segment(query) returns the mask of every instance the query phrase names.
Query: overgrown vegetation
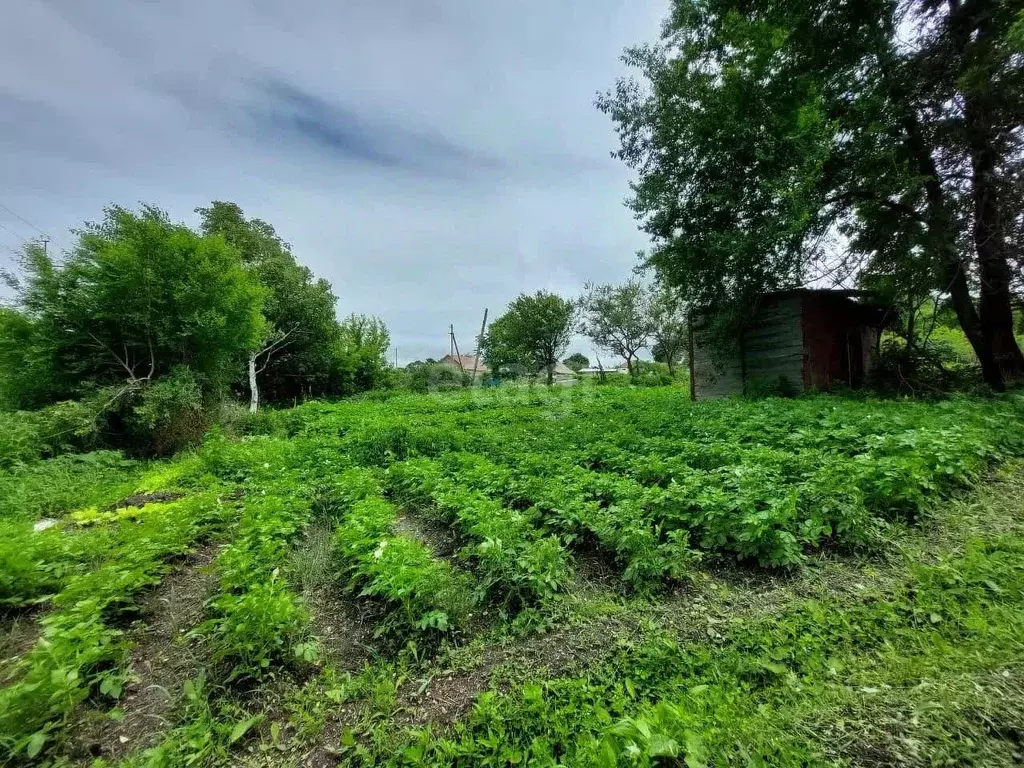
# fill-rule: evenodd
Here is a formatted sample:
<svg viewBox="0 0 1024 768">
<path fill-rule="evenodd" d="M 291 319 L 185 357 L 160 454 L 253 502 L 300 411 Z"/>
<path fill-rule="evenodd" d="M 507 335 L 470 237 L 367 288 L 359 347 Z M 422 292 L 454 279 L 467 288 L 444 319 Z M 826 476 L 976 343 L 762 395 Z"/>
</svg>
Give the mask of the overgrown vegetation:
<svg viewBox="0 0 1024 768">
<path fill-rule="evenodd" d="M 329 284 L 298 263 L 287 245 L 265 221 L 247 220 L 235 204 L 216 202 L 201 212 L 200 233 L 171 221 L 164 212 L 149 206 L 137 212 L 114 206 L 106 210 L 102 222 L 83 227 L 71 251 L 58 259 L 34 244 L 26 246 L 19 274 L 4 275 L 15 291 L 15 306 L 0 308 L 0 419 L 5 427 L 0 442 L 0 466 L 71 451 L 107 446 L 146 455 L 168 455 L 198 442 L 213 422 L 228 423 L 236 392 L 249 393 L 251 412 L 258 410 L 260 387 L 266 400 L 279 403 L 315 396 L 343 396 L 389 385 L 390 372 L 384 361 L 390 336 L 380 319 L 351 315 L 339 323 Z"/>
<path fill-rule="evenodd" d="M 676 389 L 582 386 L 572 389 L 460 390 L 443 395 L 394 395 L 385 402 L 314 403 L 261 415 L 242 439 L 213 432 L 197 452 L 150 464 L 103 452 L 24 463 L 3 470 L 0 599 L 7 633 L 31 631 L 0 669 L 3 747 L 15 761 L 81 760 L 83 753 L 125 754 L 124 748 L 82 731 L 83 721 L 116 723 L 134 705 L 124 686 L 145 683 L 143 636 L 153 602 L 143 600 L 170 570 L 193 567 L 182 556 L 212 538 L 219 542 L 202 619 L 175 636 L 178 652 L 195 655 L 202 676 L 179 681 L 167 730 L 128 759 L 128 765 L 235 764 L 249 760 L 246 743 L 274 765 L 321 747 L 348 764 L 652 764 L 671 758 L 707 765 L 759 759 L 770 764 L 824 764 L 856 756 L 839 713 L 879 703 L 925 707 L 916 717 L 943 729 L 924 739 L 916 725 L 913 761 L 968 760 L 968 752 L 940 733 L 976 731 L 965 715 L 927 709 L 925 697 L 896 698 L 900 685 L 914 691 L 939 668 L 976 680 L 1020 661 L 1021 509 L 1008 499 L 1001 517 L 976 513 L 979 534 L 946 544 L 960 501 L 995 466 L 1024 452 L 1020 400 L 875 401 L 819 397 L 690 403 Z M 767 616 L 728 612 L 728 589 L 762 591 L 758 584 L 796 584 L 791 602 Z M 313 527 L 333 531 L 319 598 L 305 588 L 312 560 L 294 556 Z M 718 604 L 725 617 L 698 637 L 689 626 Z M 973 694 L 993 722 L 1011 722 L 996 700 Z M 366 621 L 365 639 L 338 658 L 337 646 L 356 631 Z M 996 733 L 980 739 L 990 755 L 1013 748 Z M 554 667 L 516 660 L 519 650 L 533 647 Z M 722 574 L 745 574 L 746 587 L 726 587 Z M 580 668 L 557 660 L 562 653 L 590 659 Z M 882 745 L 904 760 L 910 741 Z M 466 686 L 431 699 L 431 686 Z M 450 729 L 419 730 L 436 717 Z"/>
</svg>

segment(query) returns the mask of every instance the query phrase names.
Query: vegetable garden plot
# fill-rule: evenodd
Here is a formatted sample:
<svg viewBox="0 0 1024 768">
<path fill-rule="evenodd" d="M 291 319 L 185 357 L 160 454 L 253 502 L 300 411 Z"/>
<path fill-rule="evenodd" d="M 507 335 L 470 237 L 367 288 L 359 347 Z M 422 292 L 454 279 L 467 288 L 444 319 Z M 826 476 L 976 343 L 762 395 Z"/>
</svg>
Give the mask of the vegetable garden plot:
<svg viewBox="0 0 1024 768">
<path fill-rule="evenodd" d="M 280 687 L 317 679 L 334 688 L 316 706 L 366 712 L 363 732 L 391 721 L 394 689 L 412 667 L 426 679 L 443 672 L 430 659 L 484 641 L 513 644 L 528 626 L 572 630 L 564 621 L 581 602 L 573 555 L 595 546 L 617 564 L 608 573 L 633 588 L 608 593 L 586 611 L 632 610 L 675 593 L 658 589 L 703 573 L 701 561 L 742 561 L 789 573 L 822 548 L 884 548 L 890 531 L 923 522 L 957 490 L 972 486 L 999 460 L 1024 452 L 1021 399 L 957 400 L 941 403 L 853 401 L 821 396 L 797 400 L 689 402 L 678 389 L 403 396 L 384 401 L 311 404 L 258 417 L 251 437 L 237 440 L 211 434 L 201 449 L 171 462 L 135 463 L 113 454 L 60 459 L 0 472 L 0 562 L 0 611 L 36 618 L 45 643 L 18 655 L 0 689 L 3 747 L 20 760 L 61 758 L 76 710 L 118 705 L 131 647 L 120 626 L 139 594 L 159 581 L 176 558 L 213 530 L 232 531 L 212 566 L 217 584 L 198 627 L 189 633 L 203 661 L 202 675 L 173 691 L 175 717 L 155 752 L 165 765 L 231 763 L 241 742 L 285 738 L 260 718 L 259 703 Z M 312 529 L 323 532 L 326 572 L 323 586 L 345 600 L 371 605 L 376 634 L 363 671 L 337 669 L 320 647 L 301 588 L 301 547 Z M 595 718 L 566 714 L 567 733 L 582 724 L 595 751 L 644 749 L 641 724 L 669 730 L 679 695 L 663 708 L 637 707 L 615 668 L 579 701 Z M 511 711 L 486 693 L 469 716 L 474 724 L 448 745 L 435 741 L 422 755 L 481 755 L 485 718 L 528 718 L 510 756 L 547 753 L 541 742 L 556 728 L 531 690 Z M 455 550 L 442 556 L 407 523 L 422 518 L 449 531 Z M 777 680 L 777 662 L 735 658 L 738 679 Z M 169 490 L 186 495 L 178 500 L 119 509 L 121 498 Z M 571 680 L 545 690 L 568 708 L 577 700 Z M 625 659 L 629 674 L 656 675 L 659 666 Z M 615 700 L 621 724 L 601 720 L 605 697 Z M 662 695 L 659 684 L 630 678 L 630 686 Z M 42 516 L 58 521 L 49 530 L 32 530 Z M 991 582 L 1006 590 L 1004 574 Z M 68 488 L 50 488 L 61 477 Z"/>
</svg>

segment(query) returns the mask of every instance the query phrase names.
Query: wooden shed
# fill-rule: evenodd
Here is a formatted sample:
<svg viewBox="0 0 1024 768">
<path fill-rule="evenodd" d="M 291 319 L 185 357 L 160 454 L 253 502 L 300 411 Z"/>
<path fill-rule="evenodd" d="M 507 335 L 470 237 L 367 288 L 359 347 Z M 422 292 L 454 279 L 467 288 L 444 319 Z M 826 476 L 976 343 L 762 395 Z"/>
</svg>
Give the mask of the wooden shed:
<svg viewBox="0 0 1024 768">
<path fill-rule="evenodd" d="M 746 393 L 759 389 L 784 386 L 796 391 L 826 390 L 838 385 L 856 387 L 862 384 L 870 367 L 871 357 L 885 314 L 885 308 L 864 300 L 868 294 L 856 291 L 801 289 L 764 294 L 758 299 L 754 313 L 739 337 L 724 341 L 715 337 L 706 318 L 698 315 L 690 326 L 690 367 L 691 397 L 696 400 Z"/>
</svg>

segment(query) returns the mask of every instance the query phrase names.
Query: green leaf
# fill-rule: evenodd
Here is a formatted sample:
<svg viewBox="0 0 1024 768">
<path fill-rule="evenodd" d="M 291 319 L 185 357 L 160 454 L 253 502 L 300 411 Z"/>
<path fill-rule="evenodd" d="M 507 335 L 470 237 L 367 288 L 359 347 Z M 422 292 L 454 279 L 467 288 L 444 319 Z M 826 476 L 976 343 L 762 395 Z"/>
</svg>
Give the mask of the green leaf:
<svg viewBox="0 0 1024 768">
<path fill-rule="evenodd" d="M 264 714 L 257 714 L 243 721 L 236 723 L 229 736 L 228 743 L 230 745 L 235 743 L 245 735 L 254 725 L 263 720 Z"/>
<path fill-rule="evenodd" d="M 29 758 L 34 758 L 39 755 L 47 738 L 46 732 L 38 731 L 32 735 L 28 742 L 26 753 Z"/>
</svg>

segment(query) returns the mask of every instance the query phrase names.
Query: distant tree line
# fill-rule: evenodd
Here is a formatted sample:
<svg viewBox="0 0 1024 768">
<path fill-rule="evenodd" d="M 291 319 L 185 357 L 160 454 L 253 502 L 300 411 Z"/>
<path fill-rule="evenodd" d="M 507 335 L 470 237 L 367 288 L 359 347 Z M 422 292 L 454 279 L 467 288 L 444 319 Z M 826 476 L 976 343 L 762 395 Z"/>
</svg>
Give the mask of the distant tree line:
<svg viewBox="0 0 1024 768">
<path fill-rule="evenodd" d="M 390 372 L 384 360 L 390 335 L 380 319 L 354 315 L 338 321 L 331 285 L 300 264 L 269 223 L 247 218 L 235 203 L 217 202 L 200 209 L 199 231 L 171 221 L 165 212 L 149 205 L 135 211 L 115 206 L 107 209 L 101 222 L 85 224 L 70 251 L 59 260 L 33 244 L 25 248 L 19 273 L 4 275 L 15 294 L 12 306 L 0 308 L 0 410 L 39 410 L 70 400 L 81 418 L 60 428 L 100 436 L 101 442 L 142 451 L 169 452 L 202 434 L 226 403 L 247 395 L 253 413 L 261 402 L 284 403 L 307 397 L 343 396 L 385 385 Z"/>
<path fill-rule="evenodd" d="M 579 332 L 589 337 L 597 347 L 625 359 L 630 374 L 634 376 L 639 372 L 639 351 L 651 347 L 656 361 L 666 364 L 669 377 L 674 377 L 678 363 L 684 355 L 688 341 L 688 328 L 685 304 L 677 291 L 661 282 L 649 285 L 637 278 L 621 284 L 588 284 L 583 295 L 573 301 L 542 290 L 532 294 L 521 294 L 509 304 L 504 314 L 493 322 L 482 340 L 484 359 L 491 369 L 544 374 L 548 385 L 552 384 L 554 368 L 567 349 L 574 334 Z M 565 359 L 565 364 L 577 372 L 590 364 L 588 358 L 577 353 Z"/>
</svg>

